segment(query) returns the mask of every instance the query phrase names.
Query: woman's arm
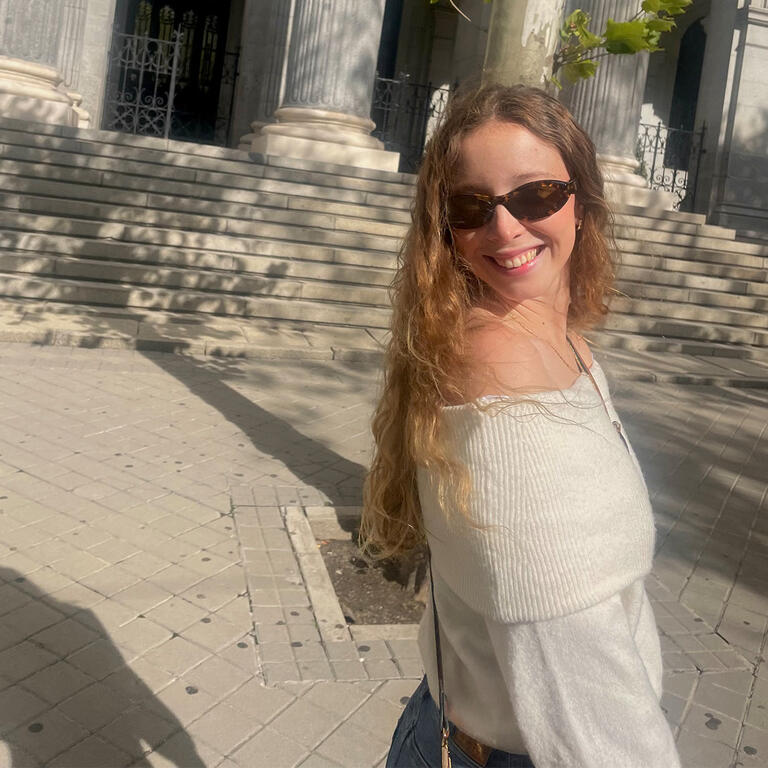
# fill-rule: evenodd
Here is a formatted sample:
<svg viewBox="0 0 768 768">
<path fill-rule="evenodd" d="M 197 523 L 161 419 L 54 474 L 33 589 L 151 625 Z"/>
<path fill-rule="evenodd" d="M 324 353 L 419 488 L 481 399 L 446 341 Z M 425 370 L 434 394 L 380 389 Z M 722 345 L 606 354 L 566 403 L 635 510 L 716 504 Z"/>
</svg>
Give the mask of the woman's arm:
<svg viewBox="0 0 768 768">
<path fill-rule="evenodd" d="M 634 640 L 620 594 L 616 594 L 594 606 L 560 618 L 535 622 L 507 624 L 486 619 L 489 635 L 501 668 L 521 733 L 534 763 L 539 768 L 677 768 L 680 764 L 672 734 L 659 705 L 658 696 Z"/>
</svg>

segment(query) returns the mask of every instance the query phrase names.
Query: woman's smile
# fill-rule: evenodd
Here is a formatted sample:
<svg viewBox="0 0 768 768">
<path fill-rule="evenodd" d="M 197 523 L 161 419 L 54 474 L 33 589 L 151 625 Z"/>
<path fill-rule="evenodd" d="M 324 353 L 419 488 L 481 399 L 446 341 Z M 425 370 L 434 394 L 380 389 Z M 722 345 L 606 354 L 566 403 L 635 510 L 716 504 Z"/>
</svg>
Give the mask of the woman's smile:
<svg viewBox="0 0 768 768">
<path fill-rule="evenodd" d="M 485 257 L 506 273 L 513 275 L 523 274 L 529 271 L 537 261 L 537 259 L 544 246 L 536 246 L 521 252 L 518 250 L 513 254 L 502 254 Z"/>
</svg>

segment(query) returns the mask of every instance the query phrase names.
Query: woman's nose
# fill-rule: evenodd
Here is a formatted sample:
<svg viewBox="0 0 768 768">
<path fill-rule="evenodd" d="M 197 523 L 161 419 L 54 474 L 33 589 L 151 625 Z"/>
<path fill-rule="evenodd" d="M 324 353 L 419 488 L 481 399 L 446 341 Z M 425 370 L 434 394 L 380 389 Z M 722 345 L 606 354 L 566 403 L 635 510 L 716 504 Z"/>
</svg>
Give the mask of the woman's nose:
<svg viewBox="0 0 768 768">
<path fill-rule="evenodd" d="M 524 231 L 523 223 L 518 219 L 504 206 L 500 204 L 495 207 L 491 220 L 488 223 L 491 233 L 496 234 L 501 237 L 509 237 L 517 235 Z"/>
</svg>

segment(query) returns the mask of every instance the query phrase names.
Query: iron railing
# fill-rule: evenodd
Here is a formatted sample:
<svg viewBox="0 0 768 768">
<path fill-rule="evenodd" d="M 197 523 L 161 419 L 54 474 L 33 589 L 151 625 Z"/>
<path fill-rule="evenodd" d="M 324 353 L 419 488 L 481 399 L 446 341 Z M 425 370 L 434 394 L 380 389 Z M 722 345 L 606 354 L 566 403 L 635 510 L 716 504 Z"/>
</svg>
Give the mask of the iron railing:
<svg viewBox="0 0 768 768">
<path fill-rule="evenodd" d="M 175 83 L 181 39 L 180 33 L 174 33 L 172 39 L 168 40 L 117 33 L 113 38 L 104 115 L 104 128 L 129 133 L 168 138 L 170 133 Z"/>
<path fill-rule="evenodd" d="M 674 205 L 677 210 L 693 211 L 695 203 L 696 183 L 703 147 L 705 125 L 697 131 L 669 128 L 660 123 L 654 124 L 640 123 L 636 152 L 636 156 L 640 164 L 640 171 L 651 189 L 662 189 L 674 194 L 676 201 Z"/>
<path fill-rule="evenodd" d="M 115 33 L 111 51 L 103 123 L 105 129 L 136 134 L 224 145 L 228 144 L 239 56 L 238 52 L 225 52 L 218 56 L 211 55 L 210 60 L 215 63 L 206 69 L 202 64 L 190 77 L 182 30 L 180 26 L 172 35 L 170 40 L 122 33 Z"/>
<path fill-rule="evenodd" d="M 400 153 L 400 172 L 415 172 L 418 168 L 425 144 L 434 126 L 444 112 L 450 92 L 450 87 L 412 83 L 407 75 L 402 75 L 398 78 L 388 78 L 376 77 L 373 94 L 371 118 L 377 126 L 372 134 L 383 142 L 386 149 Z"/>
</svg>

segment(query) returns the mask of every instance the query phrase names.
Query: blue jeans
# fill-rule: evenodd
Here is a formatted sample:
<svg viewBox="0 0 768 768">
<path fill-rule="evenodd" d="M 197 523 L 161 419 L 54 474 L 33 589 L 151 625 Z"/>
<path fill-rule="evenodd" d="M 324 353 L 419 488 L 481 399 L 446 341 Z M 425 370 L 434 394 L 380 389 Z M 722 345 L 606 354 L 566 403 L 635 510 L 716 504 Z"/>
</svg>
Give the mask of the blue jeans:
<svg viewBox="0 0 768 768">
<path fill-rule="evenodd" d="M 405 706 L 395 730 L 386 763 L 386 768 L 441 768 L 441 747 L 439 711 L 429 692 L 427 680 L 425 676 Z M 535 768 L 527 755 L 518 755 L 494 749 L 490 756 L 485 768 Z M 463 752 L 449 736 L 449 748 L 453 768 L 479 768 L 479 764 Z M 454 726 L 450 724 L 450 734 L 453 734 Z"/>
</svg>

